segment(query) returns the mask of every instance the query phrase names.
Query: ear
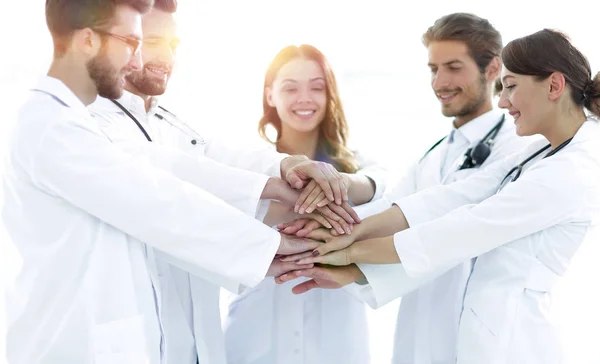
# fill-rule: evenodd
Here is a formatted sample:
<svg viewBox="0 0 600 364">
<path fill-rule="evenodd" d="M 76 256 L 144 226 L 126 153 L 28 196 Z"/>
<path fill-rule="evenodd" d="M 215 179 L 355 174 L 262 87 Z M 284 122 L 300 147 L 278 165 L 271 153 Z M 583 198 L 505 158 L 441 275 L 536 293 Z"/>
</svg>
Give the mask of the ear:
<svg viewBox="0 0 600 364">
<path fill-rule="evenodd" d="M 273 100 L 273 94 L 272 87 L 268 86 L 264 90 L 267 103 L 270 107 L 275 107 L 275 104 Z"/>
<path fill-rule="evenodd" d="M 78 30 L 73 33 L 72 41 L 72 45 L 81 52 L 85 54 L 90 57 L 94 56 L 100 51 L 102 41 L 100 35 L 95 32 L 89 28 L 83 28 L 85 29 Z"/>
<path fill-rule="evenodd" d="M 486 68 L 486 78 L 488 82 L 495 81 L 499 76 L 501 71 L 502 65 L 500 58 L 496 56 L 490 62 Z"/>
<path fill-rule="evenodd" d="M 562 95 L 565 90 L 566 86 L 566 82 L 565 78 L 563 74 L 558 72 L 553 72 L 548 78 L 549 85 L 548 86 L 548 96 L 550 101 L 555 101 Z"/>
</svg>

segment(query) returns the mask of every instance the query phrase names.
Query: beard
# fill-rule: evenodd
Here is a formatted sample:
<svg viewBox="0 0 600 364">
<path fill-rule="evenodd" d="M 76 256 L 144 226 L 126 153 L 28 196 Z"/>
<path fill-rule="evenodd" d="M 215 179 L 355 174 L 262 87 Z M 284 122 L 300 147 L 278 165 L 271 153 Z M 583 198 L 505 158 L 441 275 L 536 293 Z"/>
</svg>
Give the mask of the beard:
<svg viewBox="0 0 600 364">
<path fill-rule="evenodd" d="M 118 70 L 112 65 L 105 49 L 102 49 L 96 56 L 87 62 L 86 66 L 90 77 L 95 84 L 99 96 L 111 99 L 117 99 L 121 97 L 123 93 L 123 85 L 121 81 L 122 74 L 122 70 Z"/>
<path fill-rule="evenodd" d="M 442 109 L 442 114 L 447 117 L 460 117 L 467 116 L 476 112 L 486 100 L 487 86 L 487 81 L 485 75 L 481 74 L 476 87 L 474 91 L 467 90 L 466 94 L 467 100 L 465 104 L 457 110 Z"/>
<path fill-rule="evenodd" d="M 148 96 L 158 96 L 164 94 L 171 75 L 171 71 L 166 72 L 166 80 L 159 79 L 148 74 L 147 67 L 167 68 L 162 65 L 151 63 L 146 63 L 141 71 L 133 72 L 126 76 L 126 80 L 141 93 Z"/>
</svg>

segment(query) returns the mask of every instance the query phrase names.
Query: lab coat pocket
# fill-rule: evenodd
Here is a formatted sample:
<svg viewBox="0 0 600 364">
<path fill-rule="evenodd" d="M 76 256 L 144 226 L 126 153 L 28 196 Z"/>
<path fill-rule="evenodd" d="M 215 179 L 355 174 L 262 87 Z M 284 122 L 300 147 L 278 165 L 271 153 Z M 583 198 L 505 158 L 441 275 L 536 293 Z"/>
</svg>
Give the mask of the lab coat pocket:
<svg viewBox="0 0 600 364">
<path fill-rule="evenodd" d="M 116 320 L 101 324 L 95 325 L 92 330 L 92 335 L 94 358 L 94 364 L 146 364 L 150 363 L 145 340 L 143 315 L 137 315 L 122 319 Z"/>
</svg>

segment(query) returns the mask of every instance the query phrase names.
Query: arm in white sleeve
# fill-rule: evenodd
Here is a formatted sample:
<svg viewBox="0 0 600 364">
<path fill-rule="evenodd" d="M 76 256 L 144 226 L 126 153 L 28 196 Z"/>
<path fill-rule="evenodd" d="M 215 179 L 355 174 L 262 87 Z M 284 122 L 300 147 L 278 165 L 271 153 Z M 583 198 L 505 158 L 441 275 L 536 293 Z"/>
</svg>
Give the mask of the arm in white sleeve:
<svg viewBox="0 0 600 364">
<path fill-rule="evenodd" d="M 598 176 L 592 175 L 598 168 L 586 168 L 585 156 L 565 152 L 537 162 L 524 172 L 517 181 L 509 184 L 499 193 L 475 205 L 466 205 L 439 218 L 402 231 L 394 235 L 394 245 L 407 274 L 412 277 L 422 277 L 447 266 L 456 264 L 485 253 L 497 247 L 543 230 L 573 218 L 576 214 L 597 201 L 586 201 L 586 196 L 594 196 L 589 193 L 591 186 L 590 181 L 598 181 Z M 451 189 L 446 196 L 440 194 L 439 199 L 461 199 L 461 193 L 456 189 Z M 463 184 L 464 194 L 469 190 L 477 194 L 468 184 Z"/>
<path fill-rule="evenodd" d="M 455 209 L 464 205 L 478 203 L 493 195 L 497 190 L 509 170 L 519 162 L 520 155 L 516 154 L 505 159 L 492 164 L 484 170 L 480 171 L 465 179 L 448 185 L 438 185 L 424 190 L 417 193 L 391 201 L 400 207 L 410 227 L 438 218 Z"/>
<path fill-rule="evenodd" d="M 281 177 L 281 161 L 290 155 L 277 152 L 273 147 L 264 144 L 256 145 L 250 142 L 240 146 L 235 146 L 231 143 L 226 142 L 214 137 L 206 138 L 206 143 L 205 150 L 206 156 L 219 162 L 234 167 L 252 171 L 274 177 Z"/>
<path fill-rule="evenodd" d="M 153 143 L 134 143 L 127 145 L 118 144 L 125 151 L 142 159 L 146 158 L 149 163 L 158 168 L 165 170 L 180 179 L 190 183 L 221 199 L 227 203 L 239 209 L 248 215 L 254 216 L 259 208 L 261 197 L 270 176 L 225 165 L 203 156 L 196 156 L 186 153 L 174 148 Z"/>
<path fill-rule="evenodd" d="M 203 190 L 151 165 L 146 159 L 123 152 L 106 138 L 89 119 L 77 120 L 63 120 L 49 124 L 39 144 L 31 146 L 30 159 L 26 166 L 35 184 L 43 190 L 83 210 L 102 221 L 194 267 L 228 277 L 247 286 L 254 286 L 263 279 L 280 244 L 280 234 L 255 220 Z"/>
</svg>

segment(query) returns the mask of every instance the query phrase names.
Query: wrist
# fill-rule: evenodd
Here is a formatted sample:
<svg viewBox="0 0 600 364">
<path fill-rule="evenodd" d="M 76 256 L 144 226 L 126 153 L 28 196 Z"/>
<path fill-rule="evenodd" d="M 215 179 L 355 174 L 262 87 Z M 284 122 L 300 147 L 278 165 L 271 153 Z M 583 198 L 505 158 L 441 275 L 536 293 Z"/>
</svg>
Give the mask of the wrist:
<svg viewBox="0 0 600 364">
<path fill-rule="evenodd" d="M 352 238 L 353 236 L 355 242 L 361 240 L 365 240 L 367 235 L 367 230 L 368 226 L 365 222 L 365 219 L 361 222 L 353 225 Z"/>
</svg>

